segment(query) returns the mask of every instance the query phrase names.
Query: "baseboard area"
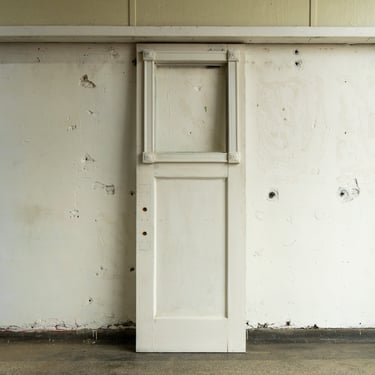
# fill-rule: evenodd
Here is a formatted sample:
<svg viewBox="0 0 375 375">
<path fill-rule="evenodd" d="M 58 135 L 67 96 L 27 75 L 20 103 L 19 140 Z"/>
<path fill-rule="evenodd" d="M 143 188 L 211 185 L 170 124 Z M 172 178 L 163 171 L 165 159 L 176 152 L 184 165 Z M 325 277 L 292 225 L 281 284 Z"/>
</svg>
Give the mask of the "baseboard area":
<svg viewBox="0 0 375 375">
<path fill-rule="evenodd" d="M 264 328 L 260 329 L 251 329 L 247 330 L 247 340 L 249 344 L 285 343 L 295 343 L 297 344 L 306 343 L 375 343 L 375 328 L 357 329 L 296 329 L 292 328 L 284 329 L 275 329 Z M 136 331 L 134 327 L 126 329 L 100 329 L 96 330 L 88 329 L 72 331 L 67 330 L 57 331 L 30 331 L 24 332 L 4 331 L 0 331 L 0 343 L 4 343 L 24 341 L 45 342 L 68 342 L 92 344 L 135 344 Z"/>
<path fill-rule="evenodd" d="M 300 329 L 289 328 L 285 329 L 275 329 L 264 328 L 260 329 L 249 329 L 247 332 L 247 339 L 248 343 L 253 344 L 278 343 L 321 343 L 325 342 L 340 343 L 375 343 L 375 329 L 371 328 L 361 329 L 322 329 L 318 328 Z"/>
<path fill-rule="evenodd" d="M 93 329 L 71 330 L 49 331 L 25 331 L 21 332 L 9 331 L 4 330 L 0 332 L 0 343 L 9 342 L 29 341 L 38 342 L 65 342 L 93 344 L 106 344 L 106 343 L 110 344 L 135 343 L 135 328 L 131 327 L 126 329 Z"/>
</svg>

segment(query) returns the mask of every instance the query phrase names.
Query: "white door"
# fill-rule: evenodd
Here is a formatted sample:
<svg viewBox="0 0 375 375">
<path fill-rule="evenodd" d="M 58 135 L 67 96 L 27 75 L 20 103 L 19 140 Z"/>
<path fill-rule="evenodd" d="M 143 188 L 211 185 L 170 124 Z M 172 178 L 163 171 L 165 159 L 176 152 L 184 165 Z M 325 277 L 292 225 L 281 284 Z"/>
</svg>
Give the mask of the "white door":
<svg viewBox="0 0 375 375">
<path fill-rule="evenodd" d="M 137 45 L 137 287 L 137 351 L 176 352 L 245 352 L 245 181 L 243 160 L 244 150 L 243 117 L 240 110 L 243 106 L 243 91 L 238 78 L 243 75 L 239 47 L 229 46 L 176 45 Z"/>
</svg>

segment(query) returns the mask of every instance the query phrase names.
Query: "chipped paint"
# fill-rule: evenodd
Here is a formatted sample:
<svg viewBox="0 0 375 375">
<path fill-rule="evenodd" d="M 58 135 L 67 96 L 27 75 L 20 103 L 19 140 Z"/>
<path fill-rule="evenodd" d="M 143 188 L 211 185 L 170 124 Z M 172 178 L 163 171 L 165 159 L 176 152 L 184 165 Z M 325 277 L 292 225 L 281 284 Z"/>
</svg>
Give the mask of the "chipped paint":
<svg viewBox="0 0 375 375">
<path fill-rule="evenodd" d="M 80 78 L 80 85 L 85 88 L 95 88 L 96 86 L 96 85 L 93 81 L 89 80 L 87 73 Z"/>
<path fill-rule="evenodd" d="M 93 186 L 94 189 L 102 189 L 109 195 L 115 195 L 115 188 L 114 184 L 105 184 L 101 182 L 96 181 Z"/>
</svg>

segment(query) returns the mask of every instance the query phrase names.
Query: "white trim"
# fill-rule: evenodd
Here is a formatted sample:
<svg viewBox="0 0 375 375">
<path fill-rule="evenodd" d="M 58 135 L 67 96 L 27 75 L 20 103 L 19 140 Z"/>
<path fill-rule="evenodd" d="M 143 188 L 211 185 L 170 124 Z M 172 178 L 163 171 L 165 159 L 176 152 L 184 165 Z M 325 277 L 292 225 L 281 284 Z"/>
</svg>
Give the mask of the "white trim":
<svg viewBox="0 0 375 375">
<path fill-rule="evenodd" d="M 149 164 L 152 163 L 228 163 L 239 163 L 239 154 L 235 152 L 236 156 L 234 160 L 231 154 L 216 152 L 206 152 L 200 153 L 196 152 L 186 153 L 181 153 L 175 152 L 171 153 L 161 152 L 156 153 L 144 152 L 143 155 L 143 163 Z"/>
<path fill-rule="evenodd" d="M 176 26 L 163 26 L 159 27 L 151 26 L 0 26 L 0 42 L 132 42 L 136 43 L 143 42 L 179 42 L 234 43 L 324 43 L 361 44 L 375 43 L 375 27 L 266 27 L 236 26 L 186 26 L 182 27 Z"/>
</svg>

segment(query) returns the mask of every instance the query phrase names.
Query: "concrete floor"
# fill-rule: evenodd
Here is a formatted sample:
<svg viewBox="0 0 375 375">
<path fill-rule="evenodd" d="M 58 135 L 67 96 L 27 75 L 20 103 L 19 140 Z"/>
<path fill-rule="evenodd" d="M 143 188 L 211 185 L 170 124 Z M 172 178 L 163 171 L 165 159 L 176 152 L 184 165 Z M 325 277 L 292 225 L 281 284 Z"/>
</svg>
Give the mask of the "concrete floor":
<svg viewBox="0 0 375 375">
<path fill-rule="evenodd" d="M 0 342 L 0 374 L 17 375 L 21 374 L 34 375 L 52 374 L 57 375 L 63 374 L 118 375 L 128 374 L 135 375 L 159 374 L 168 375 L 195 375 L 212 374 L 219 375 L 244 374 L 248 375 L 257 374 L 293 374 L 304 375 L 325 374 L 330 375 L 343 374 L 375 374 L 375 344 L 341 344 L 327 343 L 289 344 L 249 344 L 247 354 L 146 354 L 134 353 L 134 343 L 130 342 L 123 344 L 106 343 L 102 344 L 87 340 L 83 342 L 47 342 L 36 341 L 19 342 L 11 341 Z"/>
</svg>

